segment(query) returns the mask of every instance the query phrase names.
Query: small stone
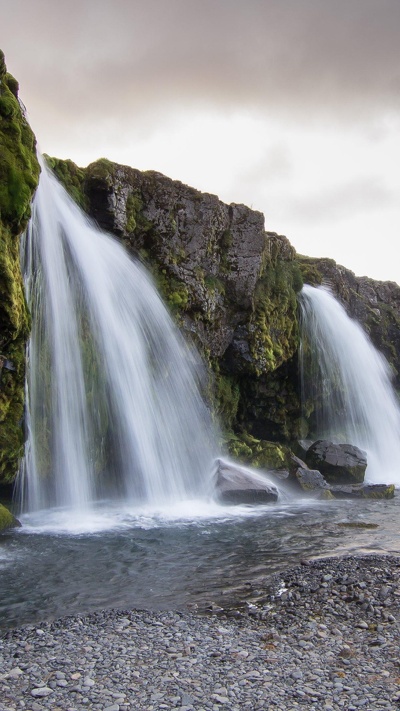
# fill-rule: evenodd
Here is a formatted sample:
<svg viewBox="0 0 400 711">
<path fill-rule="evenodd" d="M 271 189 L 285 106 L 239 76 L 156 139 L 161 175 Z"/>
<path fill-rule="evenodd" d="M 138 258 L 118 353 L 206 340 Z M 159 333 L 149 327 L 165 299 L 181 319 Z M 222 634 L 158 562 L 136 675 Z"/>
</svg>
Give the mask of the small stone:
<svg viewBox="0 0 400 711">
<path fill-rule="evenodd" d="M 83 682 L 83 686 L 88 687 L 93 687 L 95 684 L 94 680 L 89 677 L 86 677 Z"/>
<path fill-rule="evenodd" d="M 211 698 L 219 704 L 225 704 L 229 703 L 229 701 L 228 697 L 219 695 L 220 694 L 213 694 L 212 693 Z"/>
<path fill-rule="evenodd" d="M 8 672 L 8 677 L 13 678 L 17 678 L 25 673 L 18 667 L 15 667 Z"/>
<path fill-rule="evenodd" d="M 36 688 L 31 691 L 31 695 L 35 697 L 46 697 L 50 694 L 54 692 L 53 691 L 50 687 L 43 686 L 43 687 Z"/>
</svg>

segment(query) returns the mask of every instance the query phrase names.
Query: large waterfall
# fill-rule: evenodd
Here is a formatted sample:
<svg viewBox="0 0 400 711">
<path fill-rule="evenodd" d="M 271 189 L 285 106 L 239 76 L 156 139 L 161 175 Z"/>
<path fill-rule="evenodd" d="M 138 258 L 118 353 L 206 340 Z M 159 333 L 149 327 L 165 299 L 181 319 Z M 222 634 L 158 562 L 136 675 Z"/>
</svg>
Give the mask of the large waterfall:
<svg viewBox="0 0 400 711">
<path fill-rule="evenodd" d="M 147 274 L 140 264 L 132 261 L 119 243 L 96 228 L 72 201 L 54 177 L 43 167 L 39 186 L 34 201 L 32 218 L 22 245 L 22 261 L 28 302 L 32 316 L 32 332 L 28 353 L 27 395 L 28 409 L 27 425 L 28 437 L 20 484 L 24 508 L 31 510 L 52 506 L 86 508 L 101 497 L 120 496 L 137 503 L 166 503 L 205 494 L 216 449 L 210 416 L 201 396 L 201 370 L 196 354 L 185 345 Z"/>
<path fill-rule="evenodd" d="M 303 398 L 304 407 L 316 407 L 312 435 L 314 439 L 326 438 L 338 442 L 354 444 L 367 452 L 368 458 L 366 480 L 372 483 L 393 483 L 400 486 L 400 413 L 398 400 L 392 386 L 390 369 L 385 359 L 375 348 L 366 334 L 357 322 L 349 318 L 344 309 L 327 288 L 304 286 L 300 296 L 302 317 L 301 362 Z"/>
</svg>

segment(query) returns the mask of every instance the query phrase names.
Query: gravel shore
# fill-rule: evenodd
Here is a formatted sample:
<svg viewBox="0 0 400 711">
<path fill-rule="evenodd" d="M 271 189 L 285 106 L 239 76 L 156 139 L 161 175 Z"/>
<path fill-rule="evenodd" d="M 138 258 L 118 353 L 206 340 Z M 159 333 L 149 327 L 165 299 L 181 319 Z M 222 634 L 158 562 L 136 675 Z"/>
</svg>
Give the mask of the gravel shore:
<svg viewBox="0 0 400 711">
<path fill-rule="evenodd" d="M 151 711 L 179 709 L 183 711 L 216 711 L 318 709 L 367 710 L 400 709 L 400 650 L 399 646 L 400 598 L 400 557 L 370 555 L 363 557 L 332 558 L 307 562 L 271 578 L 264 590 L 254 591 L 254 596 L 227 613 L 204 615 L 168 612 L 124 611 L 108 610 L 86 616 L 76 616 L 3 632 L 0 641 L 0 711 L 41 711 L 45 709 L 68 711 L 91 709 L 102 711 Z"/>
</svg>

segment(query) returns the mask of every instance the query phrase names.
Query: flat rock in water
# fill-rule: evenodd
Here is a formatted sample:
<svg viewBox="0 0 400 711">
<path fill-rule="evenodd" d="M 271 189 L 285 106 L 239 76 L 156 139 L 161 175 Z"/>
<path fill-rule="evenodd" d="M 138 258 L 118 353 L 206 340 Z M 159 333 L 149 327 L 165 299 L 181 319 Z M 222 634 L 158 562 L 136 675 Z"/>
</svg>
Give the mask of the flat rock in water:
<svg viewBox="0 0 400 711">
<path fill-rule="evenodd" d="M 259 472 L 254 471 L 222 459 L 216 460 L 215 485 L 215 489 L 217 497 L 221 502 L 231 504 L 262 504 L 277 501 L 279 492 L 276 486 L 267 479 L 267 477 Z"/>
<path fill-rule="evenodd" d="M 353 485 L 331 485 L 329 489 L 334 498 L 342 499 L 349 498 L 387 499 L 394 498 L 395 492 L 395 488 L 394 484 L 359 484 Z"/>
</svg>

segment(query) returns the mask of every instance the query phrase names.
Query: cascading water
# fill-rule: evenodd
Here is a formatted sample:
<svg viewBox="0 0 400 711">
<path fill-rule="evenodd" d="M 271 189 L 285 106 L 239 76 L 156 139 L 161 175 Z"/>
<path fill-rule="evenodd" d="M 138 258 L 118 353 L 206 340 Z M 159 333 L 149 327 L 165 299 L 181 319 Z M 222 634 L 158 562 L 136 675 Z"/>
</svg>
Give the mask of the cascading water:
<svg viewBox="0 0 400 711">
<path fill-rule="evenodd" d="M 326 438 L 337 442 L 353 444 L 366 451 L 368 456 L 366 480 L 372 483 L 393 483 L 400 487 L 400 413 L 398 400 L 392 386 L 390 369 L 386 360 L 375 348 L 359 324 L 348 317 L 344 309 L 325 286 L 316 288 L 306 285 L 300 295 L 302 332 L 300 355 L 302 379 L 303 403 L 312 403 L 316 414 L 313 435 L 314 439 Z"/>
<path fill-rule="evenodd" d="M 22 245 L 22 261 L 28 301 L 32 316 L 32 333 L 28 351 L 27 399 L 28 407 L 28 440 L 19 483 L 25 509 L 35 510 L 52 506 L 86 508 L 103 496 L 120 496 L 137 503 L 163 504 L 205 494 L 209 484 L 209 476 L 217 450 L 210 416 L 200 394 L 201 374 L 197 357 L 184 343 L 144 269 L 130 258 L 118 242 L 97 229 L 72 201 L 53 176 L 43 165 L 39 188 L 34 201 L 31 221 Z"/>
</svg>

